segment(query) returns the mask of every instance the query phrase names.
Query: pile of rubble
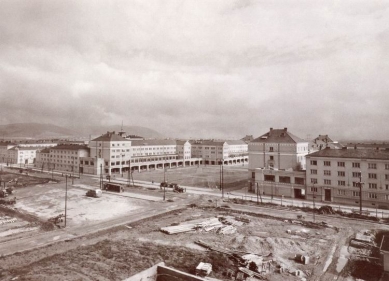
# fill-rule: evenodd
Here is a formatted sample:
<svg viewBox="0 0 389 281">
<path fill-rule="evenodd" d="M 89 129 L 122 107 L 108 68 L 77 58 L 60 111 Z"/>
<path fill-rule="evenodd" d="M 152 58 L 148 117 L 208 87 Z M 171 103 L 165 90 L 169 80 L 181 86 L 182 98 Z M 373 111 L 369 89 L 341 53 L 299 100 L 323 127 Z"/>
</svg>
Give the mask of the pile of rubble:
<svg viewBox="0 0 389 281">
<path fill-rule="evenodd" d="M 160 228 L 162 232 L 170 235 L 175 234 L 188 232 L 193 231 L 204 231 L 208 232 L 211 231 L 215 231 L 219 234 L 232 234 L 236 232 L 236 227 L 242 226 L 243 224 L 251 222 L 248 219 L 240 217 L 213 217 L 215 218 L 200 219 L 179 223 L 175 223 L 174 225 Z"/>
</svg>

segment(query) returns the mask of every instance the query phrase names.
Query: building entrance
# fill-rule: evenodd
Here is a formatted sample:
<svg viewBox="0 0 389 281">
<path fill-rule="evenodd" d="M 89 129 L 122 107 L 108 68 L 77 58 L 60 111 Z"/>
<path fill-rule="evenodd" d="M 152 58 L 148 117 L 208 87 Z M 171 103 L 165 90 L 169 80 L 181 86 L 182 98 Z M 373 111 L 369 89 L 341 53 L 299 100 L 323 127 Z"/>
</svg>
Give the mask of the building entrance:
<svg viewBox="0 0 389 281">
<path fill-rule="evenodd" d="M 327 201 L 331 201 L 331 189 L 325 189 L 325 196 L 324 200 Z"/>
</svg>

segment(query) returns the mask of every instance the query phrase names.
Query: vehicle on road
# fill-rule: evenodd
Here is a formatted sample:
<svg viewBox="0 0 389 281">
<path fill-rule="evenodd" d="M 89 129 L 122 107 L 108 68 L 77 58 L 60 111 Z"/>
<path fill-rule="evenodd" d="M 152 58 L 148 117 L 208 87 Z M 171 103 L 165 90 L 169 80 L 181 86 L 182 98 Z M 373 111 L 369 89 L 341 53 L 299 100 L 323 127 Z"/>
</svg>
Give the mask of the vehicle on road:
<svg viewBox="0 0 389 281">
<path fill-rule="evenodd" d="M 0 190 L 0 198 L 4 198 L 9 196 L 8 195 L 7 191 L 3 189 L 4 190 Z"/>
<path fill-rule="evenodd" d="M 90 197 L 94 197 L 97 198 L 102 196 L 102 191 L 99 189 L 90 189 L 92 190 L 88 190 L 86 194 L 86 196 Z"/>
<path fill-rule="evenodd" d="M 161 182 L 160 184 L 160 188 L 164 187 L 168 187 L 169 184 L 165 181 L 166 182 Z"/>
<path fill-rule="evenodd" d="M 173 192 L 182 193 L 186 192 L 186 190 L 184 188 L 177 185 L 176 184 L 173 188 Z"/>
<path fill-rule="evenodd" d="M 117 192 L 121 193 L 119 192 L 124 192 L 124 188 L 121 185 L 117 184 L 109 183 L 105 183 L 103 189 L 107 191 Z"/>
</svg>

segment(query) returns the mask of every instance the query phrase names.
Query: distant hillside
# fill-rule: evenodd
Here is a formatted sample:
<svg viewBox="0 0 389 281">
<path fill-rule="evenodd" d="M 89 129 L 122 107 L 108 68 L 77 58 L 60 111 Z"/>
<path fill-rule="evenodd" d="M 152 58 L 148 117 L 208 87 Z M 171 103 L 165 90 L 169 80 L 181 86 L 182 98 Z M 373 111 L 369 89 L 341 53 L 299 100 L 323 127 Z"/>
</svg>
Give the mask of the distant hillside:
<svg viewBox="0 0 389 281">
<path fill-rule="evenodd" d="M 32 123 L 14 123 L 16 124 L 0 125 L 0 138 L 48 138 L 71 137 L 77 137 L 99 136 L 109 131 L 120 131 L 120 126 L 85 126 L 81 128 L 70 129 L 50 124 Z M 135 126 L 124 126 L 123 129 L 128 134 L 141 136 L 147 138 L 157 138 L 164 137 L 159 132 L 145 127 Z"/>
<path fill-rule="evenodd" d="M 20 138 L 50 138 L 70 136 L 76 136 L 77 132 L 66 128 L 50 124 L 32 123 L 16 123 L 14 124 L 0 125 L 0 138 L 7 138 L 11 137 Z"/>
</svg>

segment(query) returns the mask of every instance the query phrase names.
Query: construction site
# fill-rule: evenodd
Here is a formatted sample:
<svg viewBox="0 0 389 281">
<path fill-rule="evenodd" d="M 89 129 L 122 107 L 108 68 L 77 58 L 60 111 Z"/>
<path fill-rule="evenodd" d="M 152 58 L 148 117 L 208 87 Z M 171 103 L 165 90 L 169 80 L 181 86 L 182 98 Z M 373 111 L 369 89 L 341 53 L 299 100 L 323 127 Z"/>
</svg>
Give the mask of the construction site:
<svg viewBox="0 0 389 281">
<path fill-rule="evenodd" d="M 88 190 L 99 187 L 99 181 L 95 178 L 70 179 L 61 175 L 53 175 L 32 172 L 27 175 L 12 171 L 2 171 L 1 176 L 4 188 L 13 187 L 13 193 L 6 198 L 16 198 L 14 203 L 0 203 L 0 280 L 215 280 L 384 280 L 382 260 L 379 248 L 382 237 L 389 229 L 387 223 L 345 218 L 336 214 L 318 212 L 313 217 L 311 212 L 286 206 L 265 206 L 191 192 L 175 192 L 161 189 L 154 181 L 147 185 L 123 186 L 123 191 L 115 192 L 103 191 L 101 198 L 85 196 Z M 167 268 L 185 274 L 169 278 L 168 274 L 147 274 L 148 279 L 137 279 L 136 275 L 162 262 Z"/>
</svg>

